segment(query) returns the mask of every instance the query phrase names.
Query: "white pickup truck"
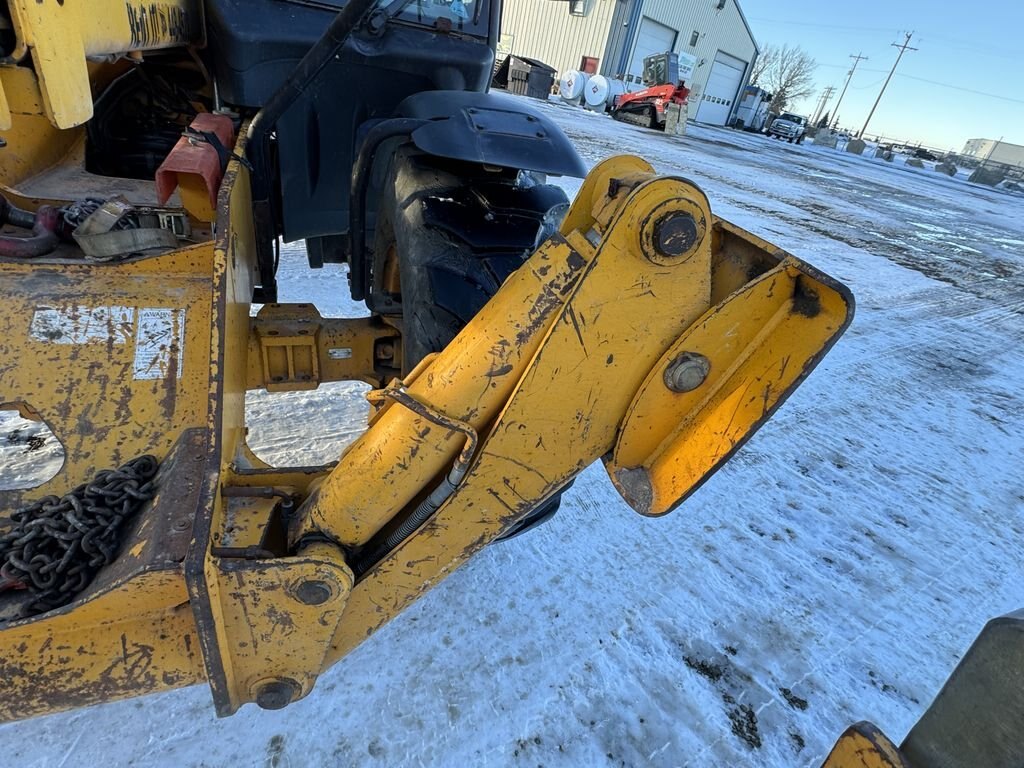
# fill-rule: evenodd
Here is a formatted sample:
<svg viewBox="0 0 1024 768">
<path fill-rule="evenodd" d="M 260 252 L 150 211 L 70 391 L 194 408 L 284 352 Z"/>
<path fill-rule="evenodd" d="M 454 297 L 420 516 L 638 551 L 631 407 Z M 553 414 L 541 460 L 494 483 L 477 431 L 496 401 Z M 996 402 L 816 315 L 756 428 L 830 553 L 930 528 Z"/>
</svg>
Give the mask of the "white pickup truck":
<svg viewBox="0 0 1024 768">
<path fill-rule="evenodd" d="M 787 140 L 791 143 L 802 143 L 808 122 L 805 117 L 788 113 L 784 113 L 769 121 L 766 133 L 770 136 Z"/>
</svg>

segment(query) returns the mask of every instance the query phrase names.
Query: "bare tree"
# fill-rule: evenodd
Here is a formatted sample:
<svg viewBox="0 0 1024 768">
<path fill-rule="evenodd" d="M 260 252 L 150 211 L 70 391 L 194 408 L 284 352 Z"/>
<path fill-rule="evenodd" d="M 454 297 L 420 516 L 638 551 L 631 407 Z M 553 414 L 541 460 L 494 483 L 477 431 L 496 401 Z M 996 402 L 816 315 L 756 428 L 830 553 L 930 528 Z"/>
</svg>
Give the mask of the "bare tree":
<svg viewBox="0 0 1024 768">
<path fill-rule="evenodd" d="M 749 85 L 764 87 L 761 82 L 764 77 L 767 70 L 775 65 L 778 57 L 779 48 L 773 45 L 768 45 L 755 60 L 749 80 Z"/>
<path fill-rule="evenodd" d="M 811 94 L 814 87 L 813 81 L 817 63 L 807 52 L 797 46 L 768 44 L 757 60 L 751 74 L 750 85 L 756 85 L 773 94 L 769 109 L 774 113 L 781 113 L 792 103 Z"/>
</svg>

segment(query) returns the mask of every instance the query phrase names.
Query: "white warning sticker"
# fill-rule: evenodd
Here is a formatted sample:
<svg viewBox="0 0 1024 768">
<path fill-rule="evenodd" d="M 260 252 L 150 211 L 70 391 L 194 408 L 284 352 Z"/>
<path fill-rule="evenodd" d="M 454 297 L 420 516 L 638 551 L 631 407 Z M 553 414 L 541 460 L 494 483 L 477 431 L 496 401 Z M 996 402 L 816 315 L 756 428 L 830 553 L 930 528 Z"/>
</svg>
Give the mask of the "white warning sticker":
<svg viewBox="0 0 1024 768">
<path fill-rule="evenodd" d="M 91 307 L 75 305 L 60 307 L 36 307 L 30 327 L 30 336 L 36 340 L 64 344 L 84 344 L 95 342 L 126 344 L 132 339 L 135 323 L 135 308 L 122 306 L 103 306 Z"/>
<path fill-rule="evenodd" d="M 138 312 L 138 319 L 135 337 L 134 379 L 164 379 L 170 377 L 181 378 L 183 365 L 185 310 L 166 308 L 140 308 Z"/>
<path fill-rule="evenodd" d="M 134 349 L 126 348 L 124 354 L 133 356 L 133 377 L 137 380 L 181 378 L 184 349 L 186 311 L 182 308 L 141 308 L 121 306 L 102 306 L 92 307 L 73 305 L 60 307 L 41 306 L 36 308 L 30 326 L 30 336 L 38 341 L 60 344 L 77 345 L 102 343 L 120 347 L 134 342 Z"/>
</svg>

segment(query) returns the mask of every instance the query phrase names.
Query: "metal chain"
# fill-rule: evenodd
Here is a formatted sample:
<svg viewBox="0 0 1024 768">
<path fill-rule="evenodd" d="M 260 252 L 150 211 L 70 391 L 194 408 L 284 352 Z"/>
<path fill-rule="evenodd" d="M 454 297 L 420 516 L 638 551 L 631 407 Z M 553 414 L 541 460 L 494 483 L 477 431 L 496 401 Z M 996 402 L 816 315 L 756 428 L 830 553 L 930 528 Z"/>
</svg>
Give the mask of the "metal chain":
<svg viewBox="0 0 1024 768">
<path fill-rule="evenodd" d="M 62 497 L 48 496 L 11 513 L 12 528 L 0 536 L 0 589 L 27 589 L 33 600 L 21 608 L 23 617 L 66 605 L 92 581 L 98 571 L 115 560 L 118 553 L 123 526 L 155 493 L 154 477 L 159 464 L 153 456 L 145 455 L 134 459 L 118 469 L 100 471 L 91 482 L 81 485 Z"/>
</svg>

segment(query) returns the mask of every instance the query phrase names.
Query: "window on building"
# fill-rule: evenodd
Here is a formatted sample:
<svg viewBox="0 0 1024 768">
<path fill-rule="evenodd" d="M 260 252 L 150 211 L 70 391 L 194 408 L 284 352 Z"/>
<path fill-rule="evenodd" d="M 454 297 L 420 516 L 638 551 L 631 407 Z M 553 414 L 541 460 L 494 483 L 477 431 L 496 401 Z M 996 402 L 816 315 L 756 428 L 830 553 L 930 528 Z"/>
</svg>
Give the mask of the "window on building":
<svg viewBox="0 0 1024 768">
<path fill-rule="evenodd" d="M 576 16 L 586 16 L 586 0 L 569 0 L 569 14 Z"/>
<path fill-rule="evenodd" d="M 696 46 L 700 36 L 699 32 L 696 30 L 694 30 L 691 35 L 690 42 L 690 47 L 694 47 Z"/>
</svg>

